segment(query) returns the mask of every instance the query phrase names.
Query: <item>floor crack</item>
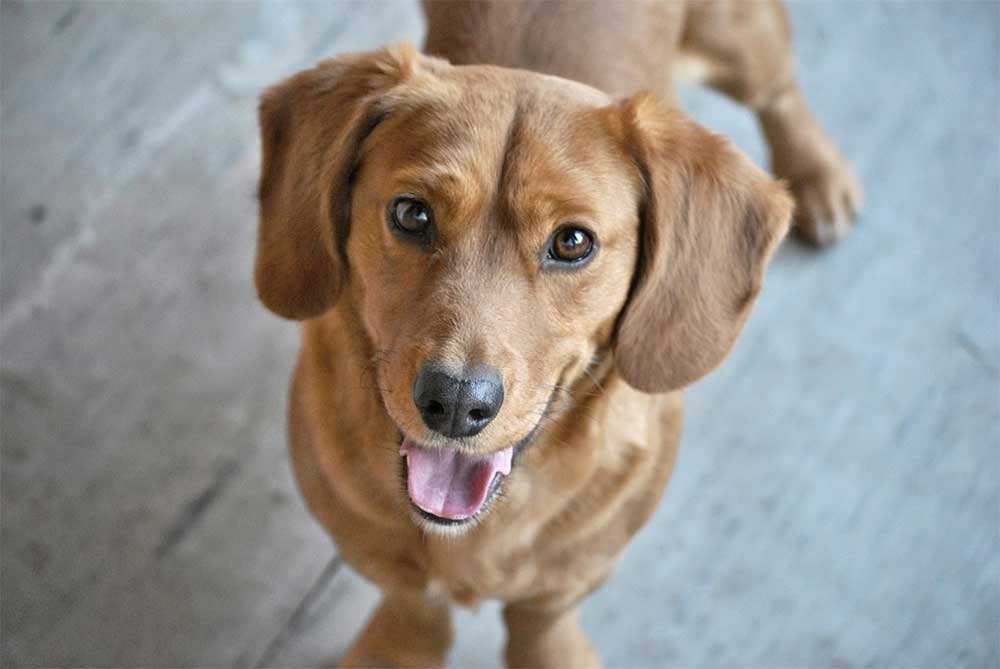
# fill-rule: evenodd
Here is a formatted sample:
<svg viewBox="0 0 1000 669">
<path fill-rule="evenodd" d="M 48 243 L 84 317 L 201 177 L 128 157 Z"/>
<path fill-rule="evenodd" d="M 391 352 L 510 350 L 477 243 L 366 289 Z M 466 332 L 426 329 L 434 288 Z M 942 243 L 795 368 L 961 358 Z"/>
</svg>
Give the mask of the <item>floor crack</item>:
<svg viewBox="0 0 1000 669">
<path fill-rule="evenodd" d="M 196 497 L 187 504 L 177 520 L 164 536 L 154 553 L 157 560 L 161 560 L 171 553 L 172 551 L 195 526 L 207 510 L 235 476 L 240 468 L 237 461 L 230 460 L 223 463 L 218 469 L 209 485 Z"/>
<path fill-rule="evenodd" d="M 328 562 L 315 581 L 282 627 L 268 645 L 254 666 L 259 667 L 270 667 L 284 650 L 288 644 L 306 625 L 310 610 L 318 599 L 323 593 L 343 563 L 342 557 L 334 556 Z"/>
</svg>

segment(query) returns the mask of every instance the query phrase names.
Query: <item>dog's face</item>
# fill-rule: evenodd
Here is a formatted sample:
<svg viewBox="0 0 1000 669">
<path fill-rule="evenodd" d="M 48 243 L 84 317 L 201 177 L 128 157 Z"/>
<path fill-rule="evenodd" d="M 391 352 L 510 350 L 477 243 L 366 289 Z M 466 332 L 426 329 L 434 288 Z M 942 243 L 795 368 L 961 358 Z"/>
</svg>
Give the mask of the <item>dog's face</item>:
<svg viewBox="0 0 1000 669">
<path fill-rule="evenodd" d="M 412 500 L 426 513 L 454 520 L 474 516 L 485 503 L 495 476 L 508 469 L 519 446 L 527 443 L 561 387 L 582 375 L 597 350 L 610 342 L 615 320 L 625 301 L 636 260 L 640 182 L 638 172 L 602 124 L 600 109 L 611 103 L 583 86 L 505 71 L 454 68 L 447 87 L 399 92 L 392 111 L 365 139 L 352 193 L 348 291 L 353 290 L 376 353 L 375 371 L 386 409 L 403 434 Z M 460 463 L 425 463 L 428 448 L 459 449 L 454 458 L 497 453 L 505 460 L 466 468 Z M 431 477 L 444 465 L 458 469 L 462 487 L 416 480 L 421 471 Z"/>
<path fill-rule="evenodd" d="M 423 523 L 461 524 L 482 514 L 561 391 L 586 373 L 596 356 L 614 355 L 620 373 L 640 390 L 661 391 L 679 388 L 714 367 L 728 351 L 759 288 L 765 262 L 787 225 L 790 207 L 783 192 L 724 143 L 646 96 L 619 105 L 584 85 L 530 73 L 483 67 L 453 67 L 400 48 L 332 60 L 269 91 L 261 107 L 264 146 L 257 281 L 262 300 L 278 313 L 295 318 L 320 315 L 348 292 L 373 351 L 377 393 L 401 435 L 400 451 L 409 497 Z"/>
</svg>

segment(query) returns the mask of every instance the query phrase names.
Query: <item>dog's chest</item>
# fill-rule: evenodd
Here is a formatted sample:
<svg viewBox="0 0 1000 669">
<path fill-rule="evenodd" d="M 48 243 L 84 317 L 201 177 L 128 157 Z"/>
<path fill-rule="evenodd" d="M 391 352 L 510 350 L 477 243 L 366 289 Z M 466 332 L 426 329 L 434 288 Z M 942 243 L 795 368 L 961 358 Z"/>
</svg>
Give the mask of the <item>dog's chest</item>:
<svg viewBox="0 0 1000 669">
<path fill-rule="evenodd" d="M 428 594 L 446 597 L 459 605 L 474 606 L 479 600 L 495 598 L 505 599 L 530 590 L 538 575 L 539 567 L 530 560 L 518 560 L 513 552 L 500 546 L 492 545 L 481 546 L 477 541 L 470 546 L 445 543 L 431 547 L 428 568 Z"/>
<path fill-rule="evenodd" d="M 426 571 L 428 594 L 445 597 L 462 606 L 474 606 L 482 599 L 519 600 L 546 592 L 571 590 L 592 579 L 595 572 L 605 571 L 606 560 L 594 560 L 584 552 L 556 550 L 539 539 L 536 533 L 522 526 L 515 531 L 480 537 L 470 537 L 468 541 L 445 540 L 428 544 Z"/>
</svg>

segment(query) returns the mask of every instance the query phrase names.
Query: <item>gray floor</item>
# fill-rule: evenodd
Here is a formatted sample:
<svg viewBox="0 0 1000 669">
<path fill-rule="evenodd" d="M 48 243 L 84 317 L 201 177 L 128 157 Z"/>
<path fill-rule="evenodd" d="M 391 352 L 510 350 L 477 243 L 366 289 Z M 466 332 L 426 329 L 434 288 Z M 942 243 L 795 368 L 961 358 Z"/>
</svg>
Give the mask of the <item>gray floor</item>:
<svg viewBox="0 0 1000 669">
<path fill-rule="evenodd" d="M 327 54 L 421 37 L 421 20 L 413 4 L 81 4 L 3 2 L 2 19 L 2 654 L 4 666 L 330 665 L 361 624 L 378 595 L 343 564 L 294 491 L 283 448 L 283 400 L 297 339 L 295 327 L 270 316 L 254 302 L 249 278 L 255 227 L 254 185 L 259 157 L 253 106 L 260 87 Z M 844 245 L 819 255 L 789 243 L 781 251 L 749 329 L 726 366 L 689 393 L 689 420 L 679 465 L 661 511 L 630 549 L 617 577 L 586 603 L 584 621 L 611 667 L 996 667 L 1000 661 L 1000 416 L 998 99 L 1000 4 L 901 3 L 792 4 L 803 82 L 818 114 L 857 164 L 870 196 L 861 227 Z M 493 604 L 461 615 L 454 667 L 496 666 L 502 634 Z M 694 90 L 684 95 L 691 112 L 765 160 L 751 116 L 714 95 Z"/>
</svg>

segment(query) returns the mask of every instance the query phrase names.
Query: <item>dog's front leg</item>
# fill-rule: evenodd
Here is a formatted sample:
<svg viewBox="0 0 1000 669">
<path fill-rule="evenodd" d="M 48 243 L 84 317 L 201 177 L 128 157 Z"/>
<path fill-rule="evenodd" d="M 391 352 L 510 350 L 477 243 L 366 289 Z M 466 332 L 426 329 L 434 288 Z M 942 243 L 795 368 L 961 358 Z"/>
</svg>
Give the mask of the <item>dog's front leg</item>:
<svg viewBox="0 0 1000 669">
<path fill-rule="evenodd" d="M 431 668 L 444 666 L 447 653 L 452 643 L 453 635 L 448 604 L 442 600 L 432 599 L 417 591 L 394 591 L 385 593 L 381 602 L 362 633 L 355 641 L 339 664 L 344 667 L 412 667 Z"/>
<path fill-rule="evenodd" d="M 569 667 L 576 669 L 600 669 L 603 665 L 580 625 L 578 608 L 575 601 L 568 605 L 563 602 L 547 601 L 530 601 L 507 604 L 503 614 L 508 634 L 505 655 L 506 666 L 513 668 L 559 669 Z"/>
</svg>

